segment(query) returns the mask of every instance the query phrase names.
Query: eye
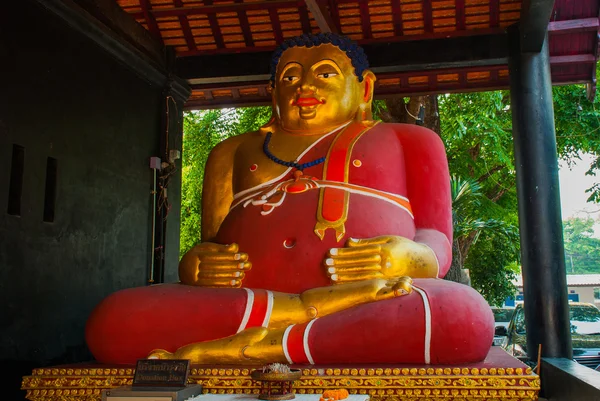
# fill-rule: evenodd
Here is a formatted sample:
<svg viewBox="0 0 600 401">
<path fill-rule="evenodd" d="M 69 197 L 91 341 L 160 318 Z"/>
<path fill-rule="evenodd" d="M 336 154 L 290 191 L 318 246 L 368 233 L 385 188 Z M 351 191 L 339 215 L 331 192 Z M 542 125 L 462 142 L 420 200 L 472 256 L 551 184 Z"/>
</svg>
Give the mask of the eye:
<svg viewBox="0 0 600 401">
<path fill-rule="evenodd" d="M 317 77 L 320 78 L 325 78 L 325 79 L 333 77 L 338 75 L 337 73 L 333 72 L 326 72 L 328 73 L 323 73 L 317 74 Z"/>
<path fill-rule="evenodd" d="M 299 77 L 289 75 L 291 76 L 285 76 L 281 79 L 285 82 L 293 82 L 299 79 Z"/>
</svg>

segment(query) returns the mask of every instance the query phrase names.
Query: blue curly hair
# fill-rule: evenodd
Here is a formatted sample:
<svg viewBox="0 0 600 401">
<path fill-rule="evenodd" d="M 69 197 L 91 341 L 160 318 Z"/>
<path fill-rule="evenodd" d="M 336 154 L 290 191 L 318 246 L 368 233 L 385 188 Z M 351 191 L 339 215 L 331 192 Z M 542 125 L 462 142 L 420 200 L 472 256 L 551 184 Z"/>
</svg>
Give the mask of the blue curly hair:
<svg viewBox="0 0 600 401">
<path fill-rule="evenodd" d="M 346 36 L 330 33 L 320 33 L 315 35 L 311 34 L 305 34 L 288 39 L 281 43 L 274 52 L 271 61 L 270 71 L 271 75 L 270 79 L 271 87 L 275 86 L 276 69 L 283 52 L 289 48 L 296 47 L 304 47 L 311 48 L 311 47 L 329 43 L 339 48 L 340 50 L 345 52 L 349 59 L 350 59 L 359 82 L 363 80 L 363 72 L 369 68 L 368 59 L 363 49 L 355 42 Z"/>
</svg>

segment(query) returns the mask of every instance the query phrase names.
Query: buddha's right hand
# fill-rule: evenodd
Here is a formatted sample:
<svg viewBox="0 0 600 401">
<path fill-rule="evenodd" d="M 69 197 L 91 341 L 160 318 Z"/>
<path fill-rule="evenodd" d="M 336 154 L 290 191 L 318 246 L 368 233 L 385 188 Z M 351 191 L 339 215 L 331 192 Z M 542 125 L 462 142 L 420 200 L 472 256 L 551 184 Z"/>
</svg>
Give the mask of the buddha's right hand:
<svg viewBox="0 0 600 401">
<path fill-rule="evenodd" d="M 241 286 L 246 271 L 251 268 L 251 262 L 248 262 L 248 254 L 240 252 L 237 244 L 224 245 L 208 242 L 197 244 L 184 255 L 179 264 L 179 279 L 183 284 L 210 287 L 221 287 L 236 288 Z"/>
</svg>

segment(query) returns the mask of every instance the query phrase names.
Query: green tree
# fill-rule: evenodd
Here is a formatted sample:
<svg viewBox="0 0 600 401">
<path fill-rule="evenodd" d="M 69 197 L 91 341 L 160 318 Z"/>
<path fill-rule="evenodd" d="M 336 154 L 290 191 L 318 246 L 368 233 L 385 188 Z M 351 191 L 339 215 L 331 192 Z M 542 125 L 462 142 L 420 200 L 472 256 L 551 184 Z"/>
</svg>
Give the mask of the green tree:
<svg viewBox="0 0 600 401">
<path fill-rule="evenodd" d="M 453 262 L 451 270 L 446 278 L 457 282 L 457 270 L 468 269 L 471 283 L 491 304 L 500 305 L 507 296 L 514 294 L 512 282 L 519 259 L 519 243 L 515 169 L 513 160 L 512 130 L 509 92 L 505 91 L 486 92 L 443 95 L 439 97 L 439 105 L 441 136 L 446 146 L 450 171 L 453 176 L 452 184 L 454 229 Z"/>
<path fill-rule="evenodd" d="M 563 228 L 566 260 L 567 272 L 573 274 L 600 274 L 600 239 L 594 237 L 594 232 L 593 228 L 595 221 L 590 217 L 584 218 L 574 217 L 563 221 Z"/>
<path fill-rule="evenodd" d="M 553 91 L 554 109 L 557 140 L 557 149 L 560 158 L 568 163 L 572 162 L 579 158 L 582 153 L 592 154 L 596 158 L 591 164 L 586 174 L 592 176 L 597 176 L 600 171 L 600 97 L 596 92 L 592 101 L 588 100 L 589 90 L 587 85 L 567 85 L 563 86 L 554 86 Z M 588 202 L 600 203 L 600 179 L 593 186 L 586 191 L 589 195 Z M 600 74 L 600 67 L 596 65 L 596 75 Z"/>
<path fill-rule="evenodd" d="M 518 272 L 519 248 L 519 239 L 518 228 L 514 222 L 483 216 L 492 214 L 480 212 L 484 210 L 497 207 L 485 197 L 478 182 L 453 176 L 451 180 L 451 188 L 454 230 L 453 265 L 469 269 L 472 286 L 480 292 L 491 305 L 501 306 L 506 297 L 514 294 L 515 288 L 512 282 Z"/>
</svg>

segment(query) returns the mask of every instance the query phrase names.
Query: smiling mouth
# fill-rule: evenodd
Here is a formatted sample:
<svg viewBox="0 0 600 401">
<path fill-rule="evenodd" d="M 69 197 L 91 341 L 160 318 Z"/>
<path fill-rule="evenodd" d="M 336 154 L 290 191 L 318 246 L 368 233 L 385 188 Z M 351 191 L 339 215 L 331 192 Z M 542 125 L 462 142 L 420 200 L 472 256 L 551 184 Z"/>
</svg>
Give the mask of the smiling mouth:
<svg viewBox="0 0 600 401">
<path fill-rule="evenodd" d="M 325 102 L 312 97 L 308 98 L 300 97 L 292 103 L 293 106 L 304 107 L 316 106 L 317 105 L 322 104 Z"/>
</svg>

